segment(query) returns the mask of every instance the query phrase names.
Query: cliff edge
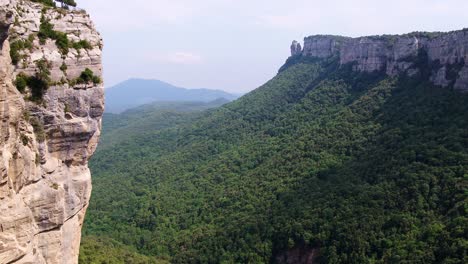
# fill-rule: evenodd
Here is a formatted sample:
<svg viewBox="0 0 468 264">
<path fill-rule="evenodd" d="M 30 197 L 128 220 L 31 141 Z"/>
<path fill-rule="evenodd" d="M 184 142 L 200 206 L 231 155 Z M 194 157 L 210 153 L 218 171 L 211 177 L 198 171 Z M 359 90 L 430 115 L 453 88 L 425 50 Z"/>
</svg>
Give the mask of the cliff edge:
<svg viewBox="0 0 468 264">
<path fill-rule="evenodd" d="M 421 64 L 427 64 L 429 72 L 427 74 L 433 84 L 445 87 L 452 87 L 463 92 L 468 92 L 468 46 L 468 29 L 458 30 L 459 31 L 430 33 L 426 32 L 417 32 L 401 35 L 370 36 L 355 38 L 327 35 L 316 35 L 304 38 L 304 47 L 301 51 L 296 48 L 301 46 L 294 40 L 291 49 L 291 55 L 325 59 L 334 57 L 339 60 L 340 65 L 352 64 L 354 70 L 364 72 L 371 72 L 380 71 L 392 76 L 403 74 L 411 76 L 418 74 Z"/>
<path fill-rule="evenodd" d="M 77 263 L 82 225 L 91 192 L 91 181 L 88 160 L 95 150 L 100 134 L 104 102 L 101 59 L 102 40 L 89 17 L 83 10 L 72 11 L 23 0 L 0 0 L 0 192 L 0 263 Z"/>
</svg>

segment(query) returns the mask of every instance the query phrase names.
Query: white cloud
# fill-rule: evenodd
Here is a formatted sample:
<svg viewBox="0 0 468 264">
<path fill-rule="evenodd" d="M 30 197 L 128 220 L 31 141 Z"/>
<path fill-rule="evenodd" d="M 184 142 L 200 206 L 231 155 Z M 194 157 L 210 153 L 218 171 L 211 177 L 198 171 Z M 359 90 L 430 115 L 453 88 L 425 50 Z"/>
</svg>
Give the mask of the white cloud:
<svg viewBox="0 0 468 264">
<path fill-rule="evenodd" d="M 270 27 L 280 29 L 285 29 L 289 30 L 292 29 L 296 29 L 303 26 L 303 23 L 300 21 L 298 16 L 292 15 L 260 15 L 254 23 L 255 25 Z"/>
<path fill-rule="evenodd" d="M 130 30 L 149 29 L 158 26 L 164 26 L 184 23 L 191 19 L 194 15 L 194 11 L 191 6 L 185 4 L 184 1 L 164 0 L 134 0 L 130 1 L 124 0 L 114 0 L 110 5 L 108 1 L 83 0 L 78 4 L 82 7 L 90 11 L 99 28 L 109 31 L 120 32 Z"/>
<path fill-rule="evenodd" d="M 203 60 L 201 56 L 197 54 L 186 52 L 175 52 L 177 53 L 169 54 L 167 57 L 167 61 L 171 63 L 178 64 L 184 64 L 188 65 L 193 64 L 200 64 L 204 61 Z"/>
<path fill-rule="evenodd" d="M 412 31 L 444 31 L 460 29 L 468 26 L 467 21 L 468 0 L 296 0 L 292 1 L 282 0 L 119 0 L 78 0 L 79 6 L 88 10 L 105 40 L 104 60 L 107 82 L 115 83 L 129 76 L 139 76 L 146 71 L 146 77 L 152 76 L 174 82 L 182 82 L 187 86 L 192 86 L 240 89 L 253 88 L 275 74 L 277 69 L 289 54 L 290 41 L 314 34 L 335 34 L 353 36 L 406 33 Z M 178 67 L 181 65 L 195 65 L 198 67 Z"/>
<path fill-rule="evenodd" d="M 148 31 L 157 30 L 166 27 L 186 27 L 190 25 L 196 25 L 213 21 L 222 22 L 232 25 L 237 23 L 239 27 L 246 26 L 251 26 L 261 29 L 266 28 L 309 33 L 316 31 L 323 33 L 331 33 L 340 32 L 350 35 L 357 35 L 380 31 L 384 33 L 394 33 L 389 31 L 405 31 L 413 25 L 415 29 L 420 28 L 422 24 L 427 25 L 428 30 L 436 29 L 441 30 L 452 26 L 450 20 L 454 21 L 458 17 L 464 17 L 468 6 L 468 1 L 464 0 L 356 0 L 297 0 L 293 1 L 279 0 L 136 0 L 112 0 L 81 0 L 79 4 L 91 12 L 100 30 L 107 32 L 120 32 L 140 30 Z M 435 18 L 449 18 L 438 22 Z"/>
<path fill-rule="evenodd" d="M 390 1 L 384 0 L 329 0 L 325 1 L 309 0 L 296 0 L 285 5 L 286 1 L 273 1 L 272 6 L 276 6 L 267 11 L 259 10 L 252 24 L 259 27 L 296 32 L 302 32 L 306 34 L 325 33 L 355 36 L 370 34 L 397 33 L 404 33 L 414 30 L 439 30 L 443 31 L 453 29 L 454 25 L 459 24 L 462 17 L 466 17 L 465 13 L 468 8 L 468 0 L 394 0 Z"/>
<path fill-rule="evenodd" d="M 175 52 L 164 54 L 152 54 L 146 57 L 147 60 L 154 61 L 162 63 L 176 64 L 181 65 L 198 65 L 203 63 L 204 61 L 201 55 L 191 52 L 186 52 L 178 51 L 180 52 Z"/>
</svg>

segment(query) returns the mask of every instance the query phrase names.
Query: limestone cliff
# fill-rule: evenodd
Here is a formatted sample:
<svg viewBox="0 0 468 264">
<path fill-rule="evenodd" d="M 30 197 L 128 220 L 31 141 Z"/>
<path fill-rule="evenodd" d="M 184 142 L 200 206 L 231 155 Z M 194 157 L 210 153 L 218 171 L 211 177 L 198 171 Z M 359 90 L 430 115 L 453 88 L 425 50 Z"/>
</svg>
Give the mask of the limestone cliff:
<svg viewBox="0 0 468 264">
<path fill-rule="evenodd" d="M 96 147 L 99 137 L 104 104 L 101 77 L 101 57 L 102 41 L 88 15 L 83 10 L 73 11 L 50 7 L 24 0 L 0 0 L 0 191 L 0 263 L 77 263 L 81 232 L 81 228 L 91 192 L 91 178 L 87 164 Z"/>
<path fill-rule="evenodd" d="M 348 64 L 353 64 L 354 70 L 367 72 L 382 71 L 389 75 L 394 76 L 402 73 L 410 75 L 416 74 L 418 70 L 416 66 L 422 59 L 427 61 L 431 66 L 430 78 L 433 83 L 444 87 L 452 86 L 456 89 L 468 92 L 468 64 L 464 63 L 468 61 L 468 29 L 444 33 L 429 33 L 419 32 L 394 36 L 390 35 L 353 38 L 325 35 L 318 35 L 305 38 L 302 53 L 292 48 L 292 56 L 302 56 L 322 58 L 337 57 L 341 65 Z M 293 42 L 293 46 L 298 45 Z"/>
</svg>

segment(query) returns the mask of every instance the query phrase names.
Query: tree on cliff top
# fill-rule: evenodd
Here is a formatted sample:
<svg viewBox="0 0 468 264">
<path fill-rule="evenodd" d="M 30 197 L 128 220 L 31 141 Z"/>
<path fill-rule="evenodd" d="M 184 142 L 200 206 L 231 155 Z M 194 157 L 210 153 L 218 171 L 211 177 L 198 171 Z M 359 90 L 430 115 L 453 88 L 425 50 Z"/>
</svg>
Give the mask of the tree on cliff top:
<svg viewBox="0 0 468 264">
<path fill-rule="evenodd" d="M 60 2 L 62 7 L 66 7 L 71 6 L 75 7 L 77 6 L 77 2 L 76 4 L 75 0 L 58 0 L 56 1 Z"/>
<path fill-rule="evenodd" d="M 69 6 L 76 7 L 77 5 L 76 1 L 74 0 L 30 0 L 33 2 L 38 2 L 43 4 L 47 6 L 56 7 L 55 2 L 57 2 L 61 3 L 61 7 L 64 8 L 68 8 Z"/>
</svg>

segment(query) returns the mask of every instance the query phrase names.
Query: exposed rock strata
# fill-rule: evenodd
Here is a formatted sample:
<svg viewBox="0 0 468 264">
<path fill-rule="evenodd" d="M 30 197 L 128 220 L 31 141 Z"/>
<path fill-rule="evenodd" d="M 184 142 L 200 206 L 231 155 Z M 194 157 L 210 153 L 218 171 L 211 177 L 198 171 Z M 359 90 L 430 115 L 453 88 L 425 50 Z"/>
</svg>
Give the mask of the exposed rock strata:
<svg viewBox="0 0 468 264">
<path fill-rule="evenodd" d="M 0 0 L 0 173 L 0 263 L 77 263 L 82 224 L 91 192 L 91 180 L 87 162 L 94 151 L 100 134 L 101 118 L 103 111 L 103 84 L 94 84 L 68 85 L 87 68 L 91 69 L 97 77 L 101 75 L 101 58 L 102 40 L 87 14 L 80 11 L 67 11 L 56 9 L 44 10 L 41 4 L 18 0 Z M 19 39 L 27 40 L 31 35 L 37 35 L 41 22 L 41 17 L 49 19 L 55 30 L 65 33 L 71 41 L 87 40 L 93 48 L 76 50 L 71 48 L 67 55 L 62 54 L 57 47 L 54 40 L 49 39 L 42 45 L 36 36 L 31 49 L 21 50 L 21 59 L 17 65 L 13 65 L 10 55 L 10 44 Z M 13 83 L 20 72 L 33 76 L 37 70 L 36 61 L 46 59 L 50 69 L 51 85 L 44 95 L 42 104 L 27 100 L 27 94 L 20 93 Z"/>
<path fill-rule="evenodd" d="M 417 73 L 415 64 L 420 56 L 424 56 L 432 67 L 430 79 L 435 84 L 445 87 L 453 85 L 456 89 L 468 92 L 468 63 L 468 38 L 468 29 L 445 33 L 413 33 L 395 36 L 376 36 L 353 38 L 324 35 L 318 35 L 305 38 L 303 51 L 299 53 L 295 50 L 292 55 L 300 54 L 304 56 L 323 58 L 338 56 L 341 65 L 352 63 L 355 70 L 364 72 L 383 71 L 387 74 L 393 76 L 402 73 L 412 75 Z"/>
</svg>

